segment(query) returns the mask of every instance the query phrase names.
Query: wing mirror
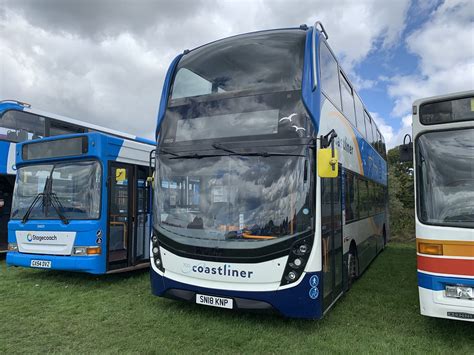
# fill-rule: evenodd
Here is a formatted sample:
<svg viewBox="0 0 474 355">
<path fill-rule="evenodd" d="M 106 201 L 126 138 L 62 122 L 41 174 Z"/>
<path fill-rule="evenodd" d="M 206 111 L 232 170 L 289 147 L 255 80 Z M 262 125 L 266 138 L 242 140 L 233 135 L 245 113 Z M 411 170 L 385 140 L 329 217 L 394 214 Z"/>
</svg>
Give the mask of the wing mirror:
<svg viewBox="0 0 474 355">
<path fill-rule="evenodd" d="M 322 178 L 336 178 L 338 175 L 338 156 L 337 152 L 334 147 L 334 140 L 337 136 L 337 134 L 333 128 L 326 136 L 320 136 L 321 147 L 318 151 L 317 159 L 318 175 Z"/>
<path fill-rule="evenodd" d="M 413 160 L 413 145 L 411 137 L 408 133 L 404 137 L 403 144 L 399 146 L 400 162 L 409 162 Z M 406 142 L 407 138 L 410 140 L 407 144 Z"/>
</svg>

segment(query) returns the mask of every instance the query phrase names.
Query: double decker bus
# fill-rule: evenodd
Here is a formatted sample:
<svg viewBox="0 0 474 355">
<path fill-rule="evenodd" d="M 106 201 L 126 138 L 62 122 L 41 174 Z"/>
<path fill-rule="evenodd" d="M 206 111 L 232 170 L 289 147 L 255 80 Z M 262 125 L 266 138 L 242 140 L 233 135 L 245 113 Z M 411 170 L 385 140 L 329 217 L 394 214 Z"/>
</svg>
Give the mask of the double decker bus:
<svg viewBox="0 0 474 355">
<path fill-rule="evenodd" d="M 387 194 L 387 168 L 383 137 L 327 43 L 327 34 L 318 22 L 315 26 L 263 31 L 240 35 L 216 41 L 179 55 L 172 63 L 166 76 L 158 115 L 153 234 L 151 240 L 151 281 L 153 294 L 213 306 L 234 309 L 275 310 L 288 317 L 320 318 L 350 286 L 384 247 L 388 237 Z"/>
<path fill-rule="evenodd" d="M 124 138 L 129 139 L 141 140 L 141 138 L 125 133 L 66 117 L 46 112 L 33 108 L 29 104 L 14 100 L 4 100 L 0 102 L 0 253 L 6 252 L 8 243 L 7 226 L 11 210 L 12 197 L 16 171 L 15 170 L 15 159 L 16 143 L 45 137 L 69 134 L 93 132 L 97 131 Z"/>
<path fill-rule="evenodd" d="M 416 100 L 413 105 L 413 123 L 414 155 L 410 144 L 403 147 L 408 156 L 401 156 L 402 160 L 414 159 L 417 257 L 418 287 L 421 314 L 426 316 L 474 321 L 474 94 L 474 90 Z"/>
<path fill-rule="evenodd" d="M 146 182 L 149 175 L 149 162 L 154 143 L 121 138 L 101 133 L 89 133 L 53 137 L 17 144 L 16 162 L 17 172 L 13 195 L 11 219 L 8 225 L 9 245 L 6 261 L 8 265 L 37 268 L 73 271 L 99 274 L 130 270 L 149 266 L 149 240 L 151 224 L 151 197 Z"/>
</svg>

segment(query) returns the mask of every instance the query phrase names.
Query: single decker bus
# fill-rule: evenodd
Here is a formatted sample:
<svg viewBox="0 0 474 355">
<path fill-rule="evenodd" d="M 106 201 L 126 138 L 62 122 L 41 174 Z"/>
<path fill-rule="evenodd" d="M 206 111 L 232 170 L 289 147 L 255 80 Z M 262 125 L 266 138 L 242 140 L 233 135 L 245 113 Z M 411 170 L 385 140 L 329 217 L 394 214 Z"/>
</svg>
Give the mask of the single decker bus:
<svg viewBox="0 0 474 355">
<path fill-rule="evenodd" d="M 222 39 L 183 53 L 175 58 L 167 72 L 158 113 L 153 229 L 151 241 L 151 281 L 153 294 L 211 306 L 233 309 L 275 310 L 288 317 L 321 318 L 364 270 L 384 247 L 388 237 L 387 192 L 387 169 L 384 140 L 378 128 L 327 43 L 327 33 L 319 22 L 312 26 L 255 32 Z"/>
<path fill-rule="evenodd" d="M 474 91 L 470 91 L 420 99 L 413 103 L 413 143 L 402 146 L 401 160 L 414 159 L 417 257 L 418 287 L 421 314 L 426 316 L 464 320 L 474 322 Z"/>
<path fill-rule="evenodd" d="M 11 206 L 13 190 L 15 181 L 15 160 L 16 144 L 20 142 L 52 136 L 81 133 L 96 132 L 102 132 L 119 137 L 129 139 L 141 141 L 139 137 L 107 128 L 51 113 L 34 108 L 29 104 L 14 100 L 4 100 L 0 102 L 0 253 L 7 252 L 8 240 L 8 223 L 11 211 Z"/>
<path fill-rule="evenodd" d="M 143 268 L 149 265 L 149 243 L 151 223 L 151 197 L 146 182 L 149 175 L 149 162 L 154 143 L 121 138 L 101 133 L 89 133 L 53 137 L 17 144 L 16 163 L 17 175 L 13 195 L 11 219 L 8 226 L 9 246 L 6 260 L 8 265 L 15 266 L 72 271 L 99 274 Z"/>
</svg>

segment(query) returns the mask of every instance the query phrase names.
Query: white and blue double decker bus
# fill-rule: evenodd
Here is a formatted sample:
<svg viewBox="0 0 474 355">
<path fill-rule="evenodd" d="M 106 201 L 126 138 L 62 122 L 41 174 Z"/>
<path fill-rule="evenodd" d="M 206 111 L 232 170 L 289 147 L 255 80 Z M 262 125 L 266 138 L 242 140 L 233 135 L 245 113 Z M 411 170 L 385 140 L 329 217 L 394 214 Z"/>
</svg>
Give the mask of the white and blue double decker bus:
<svg viewBox="0 0 474 355">
<path fill-rule="evenodd" d="M 95 274 L 111 273 L 149 266 L 149 240 L 151 224 L 151 197 L 146 182 L 149 172 L 150 153 L 155 143 L 121 138 L 101 133 L 89 133 L 53 137 L 17 144 L 16 159 L 17 175 L 13 195 L 11 219 L 8 225 L 9 248 L 7 259 L 7 265 L 83 272 Z"/>
<path fill-rule="evenodd" d="M 79 133 L 98 132 L 102 132 L 122 138 L 140 140 L 138 137 L 96 125 L 32 108 L 29 104 L 13 100 L 4 100 L 0 102 L 0 253 L 6 252 L 8 243 L 7 226 L 10 217 L 12 197 L 15 179 L 15 159 L 16 143 L 45 137 Z"/>
<path fill-rule="evenodd" d="M 387 168 L 383 137 L 327 44 L 327 34 L 318 22 L 312 27 L 272 30 L 245 34 L 220 40 L 183 53 L 172 62 L 167 74 L 162 94 L 157 126 L 157 163 L 154 200 L 154 226 L 151 241 L 151 281 L 153 294 L 202 304 L 232 309 L 276 310 L 288 317 L 321 318 L 386 245 L 388 231 L 387 198 Z"/>
</svg>

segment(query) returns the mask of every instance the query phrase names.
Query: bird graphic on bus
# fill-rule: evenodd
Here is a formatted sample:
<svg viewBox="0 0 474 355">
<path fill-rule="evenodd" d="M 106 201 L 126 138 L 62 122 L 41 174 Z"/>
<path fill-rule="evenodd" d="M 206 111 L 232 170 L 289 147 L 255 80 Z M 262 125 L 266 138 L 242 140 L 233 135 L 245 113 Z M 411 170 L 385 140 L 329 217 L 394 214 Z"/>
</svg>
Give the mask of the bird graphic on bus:
<svg viewBox="0 0 474 355">
<path fill-rule="evenodd" d="M 292 123 L 292 119 L 294 116 L 298 116 L 297 115 L 296 113 L 292 113 L 291 115 L 284 117 L 283 117 L 278 121 L 281 122 L 286 121 L 286 120 L 290 122 L 291 123 Z"/>
<path fill-rule="evenodd" d="M 295 125 L 293 125 L 292 128 L 295 128 L 296 133 L 297 132 L 302 131 L 306 131 L 306 129 L 302 127 L 299 127 Z"/>
</svg>

